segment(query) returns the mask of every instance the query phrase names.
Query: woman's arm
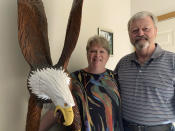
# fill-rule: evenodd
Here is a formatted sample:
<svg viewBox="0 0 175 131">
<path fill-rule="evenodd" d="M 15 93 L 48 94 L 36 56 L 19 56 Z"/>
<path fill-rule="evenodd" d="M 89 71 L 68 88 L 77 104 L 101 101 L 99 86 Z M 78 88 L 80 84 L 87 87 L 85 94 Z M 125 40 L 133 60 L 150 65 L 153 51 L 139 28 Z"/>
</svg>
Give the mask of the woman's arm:
<svg viewBox="0 0 175 131">
<path fill-rule="evenodd" d="M 58 119 L 55 117 L 54 116 L 54 111 L 52 110 L 50 110 L 46 112 L 42 119 L 40 123 L 39 131 L 47 131 L 56 123 L 58 122 L 56 120 Z"/>
</svg>

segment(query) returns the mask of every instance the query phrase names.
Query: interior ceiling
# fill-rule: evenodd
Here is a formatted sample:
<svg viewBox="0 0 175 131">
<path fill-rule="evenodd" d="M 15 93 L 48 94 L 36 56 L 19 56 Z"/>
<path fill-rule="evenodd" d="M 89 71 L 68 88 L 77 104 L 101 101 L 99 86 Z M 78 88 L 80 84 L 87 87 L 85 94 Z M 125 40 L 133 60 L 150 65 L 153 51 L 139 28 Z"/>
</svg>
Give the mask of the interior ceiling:
<svg viewBox="0 0 175 131">
<path fill-rule="evenodd" d="M 175 11 L 175 0 L 131 0 L 131 15 L 137 12 L 145 10 L 146 11 L 150 11 L 156 15 L 157 16 L 165 14 L 171 12 Z"/>
</svg>

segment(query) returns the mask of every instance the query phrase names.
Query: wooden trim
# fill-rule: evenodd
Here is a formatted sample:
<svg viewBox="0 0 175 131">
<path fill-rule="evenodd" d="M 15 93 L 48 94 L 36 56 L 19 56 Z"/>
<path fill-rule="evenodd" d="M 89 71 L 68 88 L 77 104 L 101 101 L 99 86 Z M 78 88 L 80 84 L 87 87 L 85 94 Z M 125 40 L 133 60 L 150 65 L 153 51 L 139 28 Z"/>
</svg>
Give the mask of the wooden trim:
<svg viewBox="0 0 175 131">
<path fill-rule="evenodd" d="M 169 19 L 175 17 L 175 11 L 168 13 L 163 15 L 157 16 L 159 22 L 160 21 L 161 21 Z"/>
</svg>

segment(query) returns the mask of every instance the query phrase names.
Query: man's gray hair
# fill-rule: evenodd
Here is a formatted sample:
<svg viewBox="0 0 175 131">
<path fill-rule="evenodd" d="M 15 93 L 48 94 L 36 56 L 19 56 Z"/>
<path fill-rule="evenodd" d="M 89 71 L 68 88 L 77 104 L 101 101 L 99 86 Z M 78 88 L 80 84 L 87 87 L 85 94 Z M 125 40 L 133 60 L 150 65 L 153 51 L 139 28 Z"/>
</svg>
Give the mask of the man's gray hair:
<svg viewBox="0 0 175 131">
<path fill-rule="evenodd" d="M 134 21 L 138 19 L 147 17 L 148 15 L 152 20 L 153 22 L 155 27 L 157 27 L 157 21 L 158 21 L 156 16 L 152 13 L 147 11 L 143 11 L 139 12 L 133 15 L 130 19 L 128 23 L 128 32 L 130 29 L 130 27 L 133 22 Z"/>
</svg>

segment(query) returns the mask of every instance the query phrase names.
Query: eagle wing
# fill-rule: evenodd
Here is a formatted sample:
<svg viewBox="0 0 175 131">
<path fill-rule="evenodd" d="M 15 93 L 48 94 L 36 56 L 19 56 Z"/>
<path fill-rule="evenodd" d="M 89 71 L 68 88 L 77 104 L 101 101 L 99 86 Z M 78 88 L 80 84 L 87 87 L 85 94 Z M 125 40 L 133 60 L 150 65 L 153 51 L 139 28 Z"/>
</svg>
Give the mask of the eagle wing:
<svg viewBox="0 0 175 131">
<path fill-rule="evenodd" d="M 25 59 L 28 63 L 30 65 L 31 69 L 48 65 L 52 65 L 52 63 L 50 55 L 50 49 L 48 40 L 47 21 L 45 13 L 43 4 L 41 0 L 18 0 L 18 34 L 19 44 L 23 55 Z M 35 96 L 31 93 L 28 106 L 27 118 L 26 125 L 26 131 L 38 131 L 39 127 L 40 120 L 42 107 L 43 107 L 43 104 L 37 101 Z"/>
<path fill-rule="evenodd" d="M 61 56 L 58 62 L 55 66 L 58 67 L 63 66 L 64 69 L 66 69 L 71 55 L 76 45 L 79 35 L 80 31 L 81 23 L 82 10 L 83 0 L 73 0 L 73 2 L 69 18 L 66 32 L 66 36 L 65 38 L 63 50 L 61 54 Z"/>
<path fill-rule="evenodd" d="M 52 62 L 50 54 L 50 49 L 49 45 L 48 36 L 47 21 L 45 13 L 43 4 L 41 0 L 18 0 L 18 37 L 21 50 L 25 59 L 31 67 L 39 67 L 43 65 L 52 65 Z"/>
</svg>

